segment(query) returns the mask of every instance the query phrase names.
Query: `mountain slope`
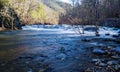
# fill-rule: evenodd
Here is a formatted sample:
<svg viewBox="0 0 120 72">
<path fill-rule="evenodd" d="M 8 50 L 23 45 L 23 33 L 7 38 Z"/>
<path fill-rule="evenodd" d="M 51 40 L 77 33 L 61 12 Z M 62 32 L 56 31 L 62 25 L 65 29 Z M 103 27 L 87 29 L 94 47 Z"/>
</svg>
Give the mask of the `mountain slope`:
<svg viewBox="0 0 120 72">
<path fill-rule="evenodd" d="M 57 0 L 33 0 L 35 1 L 31 0 L 22 0 L 18 1 L 14 0 L 12 1 L 12 5 L 16 10 L 18 14 L 21 18 L 22 22 L 25 24 L 33 24 L 37 23 L 38 25 L 38 23 L 45 24 L 58 24 L 59 22 L 59 16 L 62 14 L 66 13 L 66 7 L 71 6 L 70 4 L 64 3 Z"/>
</svg>

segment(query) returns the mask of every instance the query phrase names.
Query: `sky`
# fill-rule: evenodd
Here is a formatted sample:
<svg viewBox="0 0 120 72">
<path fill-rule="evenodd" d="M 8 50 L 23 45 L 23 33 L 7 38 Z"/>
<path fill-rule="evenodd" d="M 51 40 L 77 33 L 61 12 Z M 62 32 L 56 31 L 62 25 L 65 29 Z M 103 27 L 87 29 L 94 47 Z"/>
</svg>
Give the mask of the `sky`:
<svg viewBox="0 0 120 72">
<path fill-rule="evenodd" d="M 68 0 L 60 0 L 67 3 L 70 3 L 70 1 Z"/>
</svg>

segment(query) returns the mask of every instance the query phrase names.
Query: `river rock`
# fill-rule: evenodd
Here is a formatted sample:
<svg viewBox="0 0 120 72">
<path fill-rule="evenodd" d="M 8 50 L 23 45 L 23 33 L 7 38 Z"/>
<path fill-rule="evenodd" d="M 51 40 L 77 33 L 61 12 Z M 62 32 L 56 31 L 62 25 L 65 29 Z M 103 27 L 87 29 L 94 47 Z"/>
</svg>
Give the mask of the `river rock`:
<svg viewBox="0 0 120 72">
<path fill-rule="evenodd" d="M 111 58 L 116 59 L 120 59 L 120 57 L 116 55 L 115 56 L 111 56 Z"/>
<path fill-rule="evenodd" d="M 108 65 L 104 63 L 100 63 L 99 66 L 104 67 L 106 67 Z"/>
<path fill-rule="evenodd" d="M 117 47 L 111 50 L 114 51 L 120 54 L 120 46 L 118 47 Z"/>
<path fill-rule="evenodd" d="M 23 55 L 18 58 L 20 59 L 33 59 L 33 56 L 27 55 Z"/>
<path fill-rule="evenodd" d="M 100 62 L 100 59 L 92 59 L 91 62 L 93 63 Z"/>
<path fill-rule="evenodd" d="M 83 72 L 92 72 L 92 71 L 89 67 L 88 69 Z"/>
<path fill-rule="evenodd" d="M 86 31 L 95 31 L 99 29 L 95 27 L 94 27 L 87 27 L 83 29 Z"/>
<path fill-rule="evenodd" d="M 101 62 L 106 63 L 110 60 L 107 58 L 104 59 L 101 59 Z"/>
<path fill-rule="evenodd" d="M 94 49 L 92 52 L 94 53 L 92 54 L 103 55 L 107 53 L 103 50 L 99 49 Z"/>
<path fill-rule="evenodd" d="M 1 66 L 5 66 L 7 64 L 3 63 L 2 62 Z"/>
<path fill-rule="evenodd" d="M 118 63 L 118 61 L 108 61 L 107 64 L 110 65 L 117 65 Z"/>
<path fill-rule="evenodd" d="M 120 65 L 116 65 L 114 66 L 115 70 L 120 70 Z"/>
<path fill-rule="evenodd" d="M 82 39 L 83 42 L 90 42 L 90 39 Z"/>
<path fill-rule="evenodd" d="M 62 60 L 64 60 L 66 57 L 67 56 L 63 53 L 60 54 L 55 57 Z"/>
<path fill-rule="evenodd" d="M 120 31 L 117 32 L 120 34 Z"/>
<path fill-rule="evenodd" d="M 30 68 L 27 72 L 32 72 L 34 71 Z"/>
<path fill-rule="evenodd" d="M 114 38 L 118 38 L 120 36 L 118 35 L 113 35 Z"/>
<path fill-rule="evenodd" d="M 96 36 L 100 36 L 100 34 L 96 34 Z"/>
<path fill-rule="evenodd" d="M 99 58 L 97 62 L 95 62 L 95 65 L 99 66 L 100 63 L 102 63 L 100 59 Z"/>
<path fill-rule="evenodd" d="M 114 48 L 111 46 L 106 47 L 109 49 L 110 49 Z"/>
<path fill-rule="evenodd" d="M 104 35 L 108 36 L 111 34 L 108 33 Z"/>
</svg>

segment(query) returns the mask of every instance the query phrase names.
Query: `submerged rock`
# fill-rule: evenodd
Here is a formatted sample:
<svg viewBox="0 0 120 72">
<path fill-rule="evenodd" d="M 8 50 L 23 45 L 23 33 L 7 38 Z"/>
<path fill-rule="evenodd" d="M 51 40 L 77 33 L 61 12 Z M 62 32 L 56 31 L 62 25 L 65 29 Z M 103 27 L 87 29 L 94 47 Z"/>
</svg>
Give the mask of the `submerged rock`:
<svg viewBox="0 0 120 72">
<path fill-rule="evenodd" d="M 95 49 L 91 52 L 93 52 L 93 54 L 103 55 L 107 53 L 103 50 L 99 49 Z"/>
</svg>

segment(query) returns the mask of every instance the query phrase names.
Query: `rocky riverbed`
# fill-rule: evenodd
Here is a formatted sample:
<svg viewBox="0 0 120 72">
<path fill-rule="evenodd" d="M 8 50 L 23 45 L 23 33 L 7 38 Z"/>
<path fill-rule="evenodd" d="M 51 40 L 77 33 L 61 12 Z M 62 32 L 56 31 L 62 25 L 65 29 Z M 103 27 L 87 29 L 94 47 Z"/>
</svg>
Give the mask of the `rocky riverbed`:
<svg viewBox="0 0 120 72">
<path fill-rule="evenodd" d="M 61 26 L 56 25 L 56 26 L 35 25 L 33 26 L 27 26 L 23 27 L 23 30 L 11 31 L 4 31 L 0 32 L 0 72 L 120 72 L 120 46 L 119 29 L 111 30 L 112 29 L 102 28 L 99 30 L 101 31 L 99 37 L 94 35 L 92 30 L 92 32 L 88 29 L 86 30 L 84 35 L 81 35 L 75 33 L 77 32 L 71 29 L 74 27 L 67 25 Z M 104 29 L 104 33 L 102 32 Z M 113 35 L 117 35 L 117 37 L 115 36 Z"/>
</svg>

